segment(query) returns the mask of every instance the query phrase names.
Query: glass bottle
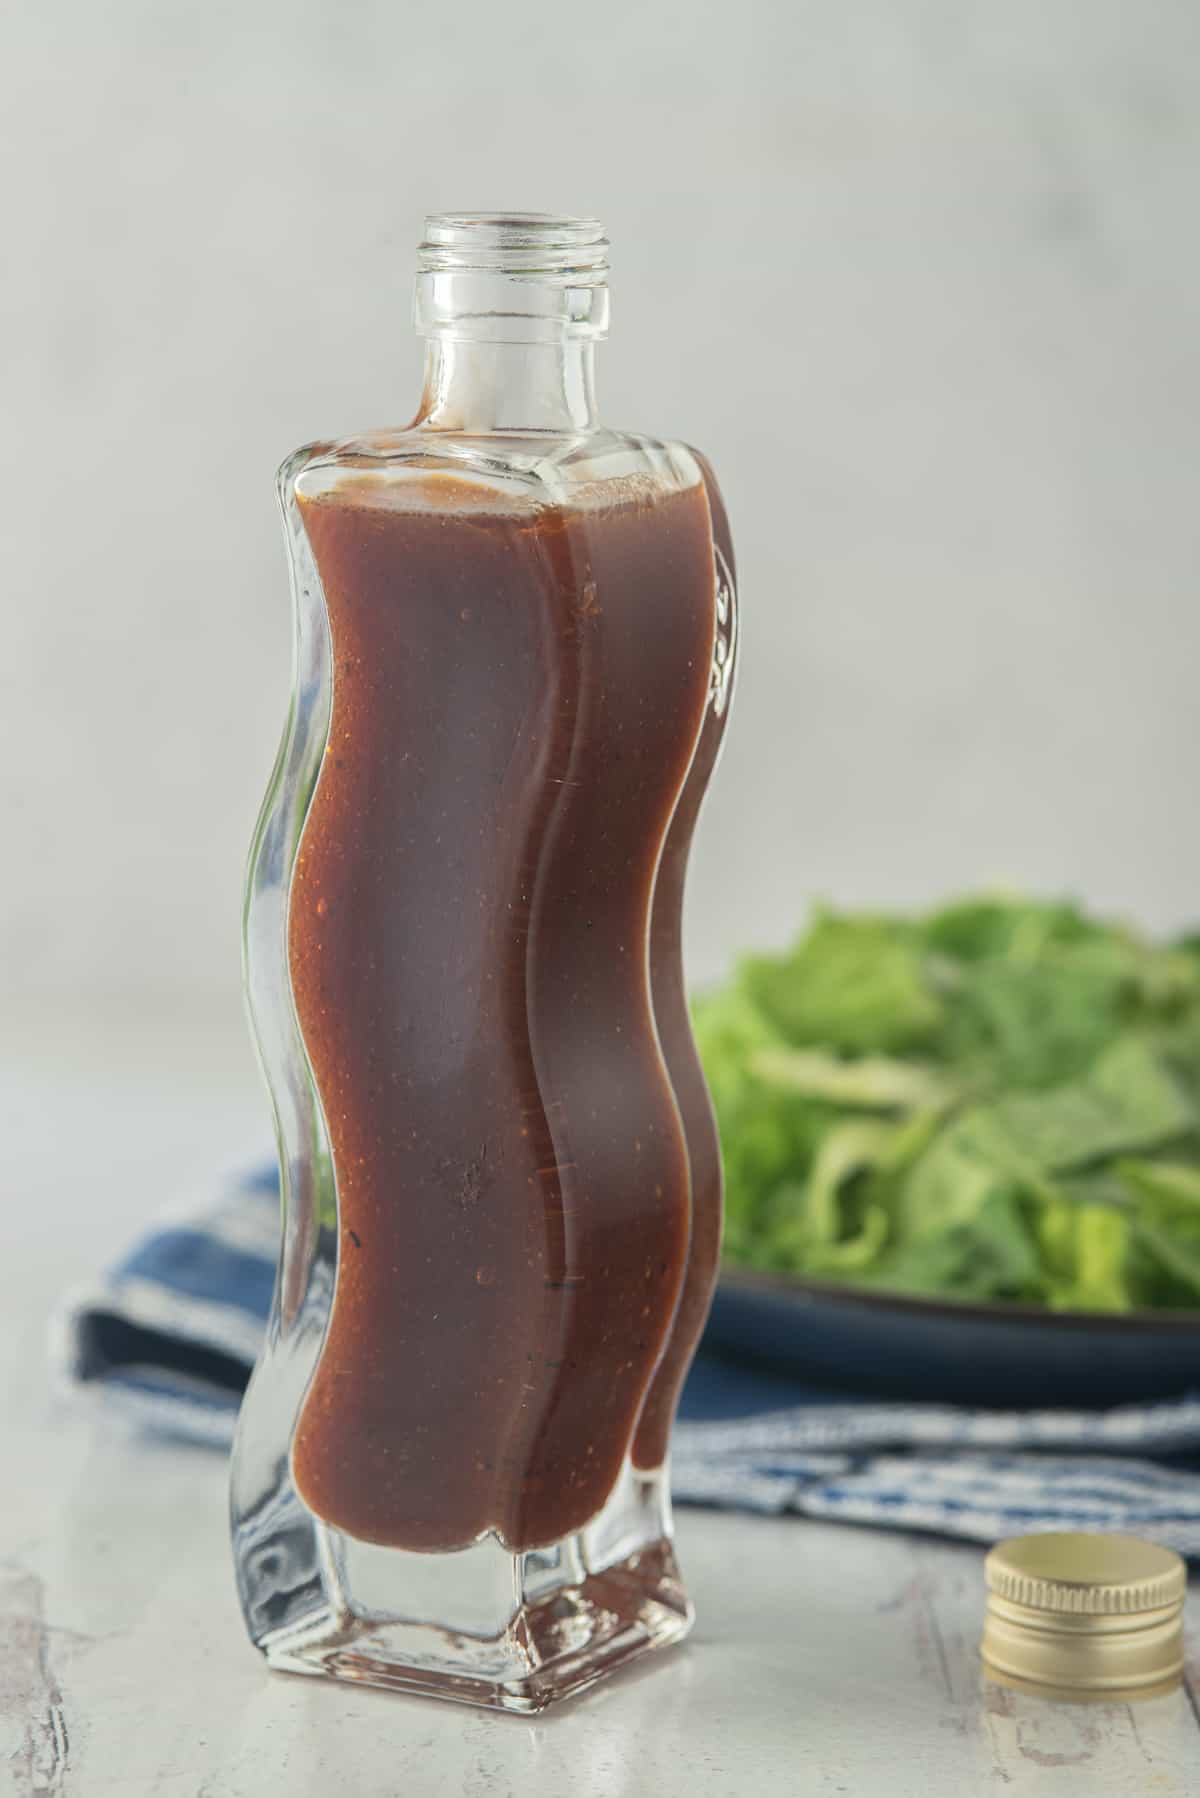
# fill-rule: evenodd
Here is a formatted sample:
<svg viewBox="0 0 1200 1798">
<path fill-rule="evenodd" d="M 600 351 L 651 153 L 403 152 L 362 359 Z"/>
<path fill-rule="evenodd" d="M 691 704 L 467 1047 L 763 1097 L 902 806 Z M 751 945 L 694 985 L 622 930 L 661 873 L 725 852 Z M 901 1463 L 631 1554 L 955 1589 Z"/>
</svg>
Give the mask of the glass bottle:
<svg viewBox="0 0 1200 1798">
<path fill-rule="evenodd" d="M 254 1030 L 275 1113 L 282 1179 L 282 1254 L 266 1342 L 242 1409 L 232 1471 L 232 1529 L 239 1591 L 250 1637 L 275 1666 L 530 1712 L 686 1631 L 692 1616 L 673 1552 L 665 1457 L 670 1425 L 715 1279 L 721 1202 L 716 1136 L 684 1001 L 679 919 L 688 846 L 727 716 L 736 634 L 732 557 L 724 511 L 707 464 L 684 446 L 603 429 L 596 421 L 592 357 L 608 321 L 607 240 L 592 220 L 479 214 L 431 217 L 420 253 L 415 322 L 428 341 L 423 400 L 411 426 L 303 448 L 279 473 L 295 610 L 294 699 L 251 853 L 245 920 L 246 975 Z"/>
</svg>

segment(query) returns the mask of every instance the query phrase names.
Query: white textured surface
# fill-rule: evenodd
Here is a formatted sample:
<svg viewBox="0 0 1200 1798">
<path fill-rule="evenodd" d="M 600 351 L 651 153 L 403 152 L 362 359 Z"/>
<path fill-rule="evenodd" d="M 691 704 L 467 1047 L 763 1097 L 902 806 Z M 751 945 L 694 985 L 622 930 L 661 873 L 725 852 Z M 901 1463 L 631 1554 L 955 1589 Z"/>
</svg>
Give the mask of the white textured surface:
<svg viewBox="0 0 1200 1798">
<path fill-rule="evenodd" d="M 180 1046 L 161 1023 L 156 1063 L 140 1061 L 151 1026 L 144 1018 L 135 1033 L 109 1022 L 103 1065 L 85 1031 L 51 1044 L 30 1022 L 25 1057 L 0 1065 L 7 1247 L 0 1264 L 0 1790 L 21 1798 L 458 1798 L 792 1798 L 844 1794 L 851 1798 L 1191 1798 L 1200 1783 L 1200 1663 L 1193 1661 L 1189 1691 L 1135 1707 L 1055 1707 L 984 1685 L 975 1658 L 982 1611 L 981 1553 L 973 1549 L 839 1527 L 688 1511 L 680 1515 L 680 1548 L 701 1620 L 687 1647 L 536 1723 L 269 1674 L 242 1637 L 227 1550 L 224 1463 L 211 1453 L 133 1441 L 97 1410 L 64 1406 L 44 1392 L 44 1313 L 64 1281 L 86 1275 L 186 1173 L 253 1131 L 258 1102 L 217 1037 Z"/>
<path fill-rule="evenodd" d="M 0 788 L 7 853 L 0 908 L 5 983 L 48 992 L 141 985 L 233 990 L 239 869 L 284 713 L 288 655 L 286 584 L 270 482 L 280 456 L 309 437 L 408 416 L 419 360 L 406 320 L 412 249 L 425 208 L 479 205 L 596 210 L 614 236 L 615 335 L 601 362 L 604 410 L 613 422 L 692 438 L 712 453 L 727 489 L 741 554 L 746 626 L 741 700 L 696 859 L 690 927 L 693 971 L 706 976 L 740 943 L 786 937 L 810 896 L 905 900 L 990 876 L 1066 887 L 1165 924 L 1194 915 L 1200 890 L 1200 832 L 1194 828 L 1200 509 L 1196 505 L 1200 9 L 1186 0 L 740 0 L 664 0 L 556 14 L 512 5 L 280 0 L 48 0 L 0 11 L 0 160 L 6 185 L 0 343 L 4 549 Z"/>
</svg>

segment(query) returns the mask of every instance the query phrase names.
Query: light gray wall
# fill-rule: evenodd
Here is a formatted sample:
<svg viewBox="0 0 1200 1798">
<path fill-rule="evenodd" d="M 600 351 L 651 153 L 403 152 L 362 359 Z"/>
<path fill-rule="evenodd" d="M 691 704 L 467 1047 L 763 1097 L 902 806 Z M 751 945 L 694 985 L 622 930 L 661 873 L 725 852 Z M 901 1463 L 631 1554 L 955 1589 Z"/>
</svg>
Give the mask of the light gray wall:
<svg viewBox="0 0 1200 1798">
<path fill-rule="evenodd" d="M 610 421 L 695 440 L 721 471 L 740 544 L 746 639 L 738 715 L 696 855 L 690 934 L 693 971 L 707 976 L 741 944 L 785 938 L 810 900 L 915 901 L 983 879 L 1072 889 L 1163 926 L 1200 915 L 1197 552 L 1200 13 L 1193 0 L 784 0 L 573 7 L 312 0 L 173 5 L 160 0 L 46 0 L 5 12 L 0 51 L 4 184 L 0 334 L 3 584 L 0 933 L 6 985 L 30 993 L 233 992 L 242 859 L 285 710 L 289 655 L 285 570 L 271 496 L 275 463 L 307 437 L 405 418 L 414 401 L 420 352 L 406 322 L 412 250 L 425 209 L 474 205 L 599 212 L 614 239 L 615 329 L 601 366 Z"/>
</svg>

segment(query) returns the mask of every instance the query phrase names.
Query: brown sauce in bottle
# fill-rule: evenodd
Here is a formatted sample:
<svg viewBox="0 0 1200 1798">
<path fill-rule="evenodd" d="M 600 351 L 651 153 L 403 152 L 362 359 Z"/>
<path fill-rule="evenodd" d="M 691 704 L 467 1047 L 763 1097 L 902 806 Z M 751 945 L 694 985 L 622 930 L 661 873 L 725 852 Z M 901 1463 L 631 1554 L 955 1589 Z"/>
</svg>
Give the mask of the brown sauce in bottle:
<svg viewBox="0 0 1200 1798">
<path fill-rule="evenodd" d="M 689 1151 L 657 1032 L 648 953 L 656 874 L 704 718 L 715 628 L 711 528 L 704 486 L 664 493 L 631 484 L 607 504 L 501 509 L 452 477 L 383 485 L 365 474 L 299 504 L 327 602 L 334 669 L 329 744 L 296 861 L 289 904 L 288 955 L 295 1004 L 333 1149 L 339 1212 L 338 1280 L 325 1342 L 295 1430 L 292 1461 L 299 1492 L 318 1516 L 359 1539 L 412 1549 L 454 1549 L 492 1529 L 514 1551 L 554 1541 L 590 1521 L 612 1490 L 677 1311 L 691 1236 Z"/>
<path fill-rule="evenodd" d="M 655 1011 L 661 1045 L 683 1122 L 691 1175 L 691 1242 L 676 1316 L 661 1362 L 648 1391 L 633 1447 L 634 1465 L 648 1470 L 663 1464 L 682 1387 L 708 1317 L 719 1262 L 723 1212 L 723 1170 L 716 1121 L 692 1031 L 685 987 L 682 950 L 682 913 L 687 864 L 697 820 L 719 753 L 727 722 L 736 642 L 736 570 L 727 514 L 715 477 L 705 458 L 693 451 L 704 477 L 711 514 L 719 598 L 718 630 L 723 634 L 727 664 L 720 671 L 727 685 L 719 703 L 708 706 L 693 759 L 665 844 L 656 882 L 651 929 L 651 965 Z"/>
</svg>

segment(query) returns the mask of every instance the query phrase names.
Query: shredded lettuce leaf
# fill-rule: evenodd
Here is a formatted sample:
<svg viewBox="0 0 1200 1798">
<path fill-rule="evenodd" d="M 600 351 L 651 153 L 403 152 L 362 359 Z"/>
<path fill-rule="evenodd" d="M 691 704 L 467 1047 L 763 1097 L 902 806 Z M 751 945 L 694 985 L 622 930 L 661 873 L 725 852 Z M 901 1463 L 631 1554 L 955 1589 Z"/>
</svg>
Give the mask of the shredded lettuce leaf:
<svg viewBox="0 0 1200 1798">
<path fill-rule="evenodd" d="M 820 912 L 788 953 L 746 957 L 722 987 L 695 1000 L 693 1020 L 721 1131 L 726 1181 L 725 1258 L 735 1263 L 907 1292 L 1116 1311 L 1155 1306 L 1200 1308 L 1200 935 L 1161 945 L 1067 904 L 984 895 L 917 918 Z"/>
</svg>

